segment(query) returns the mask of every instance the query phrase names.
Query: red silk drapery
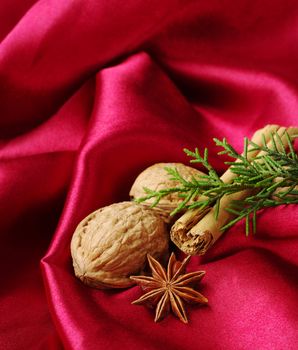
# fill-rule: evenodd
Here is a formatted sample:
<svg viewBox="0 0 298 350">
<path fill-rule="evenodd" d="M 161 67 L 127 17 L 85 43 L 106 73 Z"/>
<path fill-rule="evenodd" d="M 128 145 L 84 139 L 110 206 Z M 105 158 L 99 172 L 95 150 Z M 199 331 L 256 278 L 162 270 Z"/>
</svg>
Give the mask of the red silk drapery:
<svg viewBox="0 0 298 350">
<path fill-rule="evenodd" d="M 298 320 L 297 306 L 298 224 L 296 206 L 274 208 L 260 213 L 258 220 L 258 235 L 246 239 L 241 223 L 231 228 L 206 256 L 192 258 L 189 268 L 207 270 L 201 290 L 209 298 L 210 306 L 202 308 L 188 308 L 190 324 L 186 326 L 171 316 L 162 322 L 154 325 L 152 313 L 147 309 L 129 305 L 139 294 L 139 288 L 115 291 L 98 291 L 84 286 L 73 276 L 69 247 L 71 236 L 78 222 L 93 210 L 116 201 L 127 200 L 129 189 L 136 175 L 147 166 L 160 161 L 187 161 L 181 148 L 210 147 L 211 161 L 220 173 L 225 168 L 217 156 L 212 137 L 226 137 L 237 149 L 241 150 L 243 137 L 266 124 L 297 125 L 298 117 L 298 45 L 298 6 L 295 1 L 197 1 L 191 0 L 137 1 L 3 0 L 0 5 L 0 196 L 1 229 L 0 347 L 4 349 L 114 349 L 122 347 L 132 349 L 160 349 L 165 346 L 175 349 L 295 349 L 298 338 L 297 326 Z"/>
</svg>

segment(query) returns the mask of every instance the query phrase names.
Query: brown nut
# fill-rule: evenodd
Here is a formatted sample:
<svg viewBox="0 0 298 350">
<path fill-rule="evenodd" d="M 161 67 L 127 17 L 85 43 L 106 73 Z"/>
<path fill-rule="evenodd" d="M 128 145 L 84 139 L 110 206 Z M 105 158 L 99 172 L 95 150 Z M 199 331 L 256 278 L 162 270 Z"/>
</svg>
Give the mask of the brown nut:
<svg viewBox="0 0 298 350">
<path fill-rule="evenodd" d="M 124 288 L 135 284 L 128 276 L 140 273 L 145 266 L 147 253 L 152 255 L 158 259 L 168 254 L 168 249 L 169 235 L 162 219 L 152 210 L 134 202 L 120 202 L 102 208 L 92 213 L 81 221 L 73 235 L 71 243 L 71 251 L 75 275 L 87 285 L 97 288 Z"/>
<path fill-rule="evenodd" d="M 182 177 L 187 180 L 191 180 L 192 178 L 201 176 L 205 174 L 198 170 L 189 166 L 187 166 L 181 163 L 157 163 L 147 168 L 139 174 L 132 186 L 129 194 L 132 199 L 142 198 L 147 195 L 143 187 L 156 191 L 163 189 L 175 187 L 180 185 L 179 181 L 170 180 L 171 177 L 164 168 L 169 167 L 176 168 Z M 170 213 L 176 208 L 183 199 L 176 193 L 172 193 L 162 198 L 159 202 L 153 209 L 159 213 L 167 223 L 171 221 Z M 153 198 L 141 203 L 148 206 L 152 205 L 155 199 Z"/>
</svg>

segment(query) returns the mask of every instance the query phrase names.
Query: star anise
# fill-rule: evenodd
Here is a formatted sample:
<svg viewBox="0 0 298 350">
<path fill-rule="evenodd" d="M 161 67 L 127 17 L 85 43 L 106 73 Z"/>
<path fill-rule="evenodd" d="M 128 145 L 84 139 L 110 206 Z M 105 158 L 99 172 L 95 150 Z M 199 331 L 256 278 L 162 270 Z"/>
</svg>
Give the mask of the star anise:
<svg viewBox="0 0 298 350">
<path fill-rule="evenodd" d="M 152 271 L 152 276 L 131 276 L 130 278 L 136 282 L 146 293 L 132 303 L 139 305 L 144 304 L 150 307 L 156 307 L 155 318 L 155 322 L 159 321 L 167 315 L 171 309 L 174 314 L 184 323 L 188 323 L 188 321 L 185 310 L 184 302 L 192 303 L 207 304 L 209 300 L 192 288 L 196 283 L 202 279 L 205 274 L 205 271 L 198 271 L 187 273 L 185 273 L 186 266 L 191 256 L 186 257 L 183 262 L 177 261 L 174 253 L 172 253 L 168 262 L 167 272 L 160 263 L 151 256 L 147 255 L 149 265 Z"/>
</svg>

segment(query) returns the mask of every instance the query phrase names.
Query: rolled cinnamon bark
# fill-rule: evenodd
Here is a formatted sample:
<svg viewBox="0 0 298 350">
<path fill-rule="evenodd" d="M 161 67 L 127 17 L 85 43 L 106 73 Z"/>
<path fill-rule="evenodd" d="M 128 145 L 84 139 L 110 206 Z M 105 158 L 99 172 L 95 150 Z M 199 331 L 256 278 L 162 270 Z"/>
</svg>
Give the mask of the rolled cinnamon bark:
<svg viewBox="0 0 298 350">
<path fill-rule="evenodd" d="M 176 221 L 172 227 L 171 232 L 171 238 L 174 243 L 183 251 L 188 254 L 191 254 L 192 251 L 196 251 L 197 248 L 193 247 L 207 246 L 209 241 L 211 243 L 212 239 L 211 234 L 212 233 L 204 235 L 204 239 L 201 243 L 200 237 L 201 236 L 197 237 L 196 243 L 192 243 L 192 237 L 189 237 L 190 234 L 186 234 L 212 209 L 210 208 L 204 208 L 203 210 L 199 208 L 189 210 Z M 251 140 L 257 144 L 261 145 L 262 141 L 262 135 L 264 135 L 266 142 L 269 142 L 271 134 L 275 132 L 279 129 L 279 125 L 268 125 L 263 128 L 256 131 Z M 230 170 L 230 168 L 221 176 L 221 180 L 225 183 L 231 183 L 237 175 Z M 259 153 L 256 151 L 254 152 L 250 152 L 247 156 L 249 161 Z"/>
<path fill-rule="evenodd" d="M 241 200 L 248 196 L 251 192 L 250 189 L 233 194 L 223 196 L 220 202 L 220 208 L 217 219 L 215 219 L 215 208 L 196 209 L 188 211 L 175 222 L 171 229 L 171 240 L 185 253 L 191 255 L 203 255 L 216 241 L 223 233 L 221 227 L 228 223 L 234 216 L 224 209 L 234 200 Z M 285 148 L 287 148 L 287 143 L 286 130 L 289 135 L 292 138 L 298 134 L 298 129 L 293 127 L 286 128 L 275 125 L 268 125 L 262 129 L 257 130 L 251 139 L 256 144 L 261 145 L 264 137 L 267 145 L 269 148 L 273 147 L 271 136 L 274 133 L 278 133 Z M 221 179 L 226 183 L 230 183 L 237 175 L 229 169 L 222 175 Z M 250 161 L 258 155 L 264 154 L 265 152 L 252 151 L 247 154 L 248 161 Z M 277 143 L 277 148 L 282 147 Z"/>
</svg>

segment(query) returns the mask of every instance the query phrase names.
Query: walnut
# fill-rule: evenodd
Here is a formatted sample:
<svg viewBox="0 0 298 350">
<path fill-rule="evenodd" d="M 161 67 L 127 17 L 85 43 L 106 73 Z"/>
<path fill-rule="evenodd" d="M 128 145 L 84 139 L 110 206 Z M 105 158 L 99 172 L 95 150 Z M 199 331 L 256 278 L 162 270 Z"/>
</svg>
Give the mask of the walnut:
<svg viewBox="0 0 298 350">
<path fill-rule="evenodd" d="M 92 213 L 84 219 L 83 219 L 74 232 L 71 243 L 71 252 L 75 274 L 81 281 L 90 286 L 97 288 L 125 288 L 135 284 L 128 276 L 138 274 L 145 268 L 147 254 L 152 255 L 158 259 L 163 257 L 167 257 L 168 250 L 169 235 L 162 219 L 151 209 L 133 202 L 120 202 L 102 208 Z"/>
<path fill-rule="evenodd" d="M 144 191 L 144 187 L 157 191 L 162 189 L 175 187 L 180 185 L 179 181 L 170 180 L 171 177 L 164 168 L 167 167 L 171 167 L 176 168 L 183 178 L 187 180 L 191 180 L 191 178 L 201 176 L 205 174 L 198 170 L 189 166 L 187 166 L 181 163 L 157 163 L 147 168 L 139 174 L 132 186 L 129 194 L 132 199 L 140 198 L 146 196 L 146 192 Z M 172 193 L 162 198 L 159 202 L 153 209 L 157 211 L 167 223 L 172 221 L 170 214 L 178 205 L 183 199 L 176 193 Z M 154 202 L 155 198 L 153 198 L 141 203 L 143 205 L 150 206 Z"/>
</svg>

